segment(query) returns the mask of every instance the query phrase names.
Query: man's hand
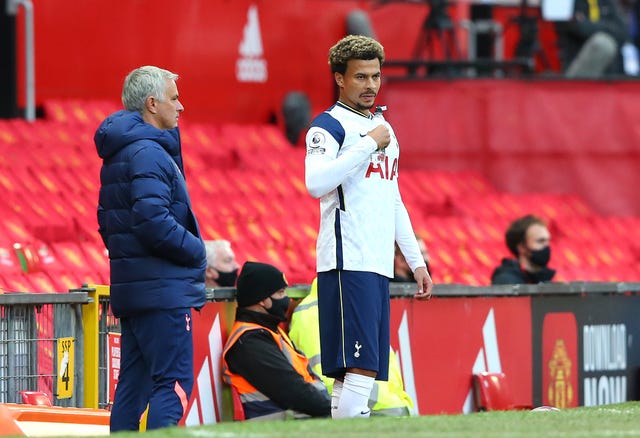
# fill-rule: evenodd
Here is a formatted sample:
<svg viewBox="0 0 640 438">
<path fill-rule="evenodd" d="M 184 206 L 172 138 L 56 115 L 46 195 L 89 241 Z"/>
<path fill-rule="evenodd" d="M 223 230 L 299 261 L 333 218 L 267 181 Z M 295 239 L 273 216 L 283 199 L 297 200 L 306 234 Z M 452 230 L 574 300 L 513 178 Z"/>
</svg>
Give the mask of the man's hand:
<svg viewBox="0 0 640 438">
<path fill-rule="evenodd" d="M 424 267 L 418 267 L 414 273 L 414 279 L 416 280 L 418 287 L 418 291 L 414 298 L 422 300 L 429 300 L 432 294 L 433 284 L 432 280 L 426 268 Z"/>
<path fill-rule="evenodd" d="M 390 143 L 391 140 L 389 128 L 383 124 L 378 126 L 366 134 L 370 136 L 376 141 L 379 150 L 386 148 Z"/>
</svg>

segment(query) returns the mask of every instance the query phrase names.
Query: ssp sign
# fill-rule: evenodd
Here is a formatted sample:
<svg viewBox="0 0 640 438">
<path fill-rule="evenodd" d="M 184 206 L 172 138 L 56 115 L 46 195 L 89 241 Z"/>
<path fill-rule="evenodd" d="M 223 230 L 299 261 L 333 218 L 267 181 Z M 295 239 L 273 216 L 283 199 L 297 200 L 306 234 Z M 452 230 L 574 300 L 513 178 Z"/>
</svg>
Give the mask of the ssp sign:
<svg viewBox="0 0 640 438">
<path fill-rule="evenodd" d="M 61 399 L 72 398 L 74 386 L 75 339 L 71 337 L 66 338 L 58 338 L 57 345 L 57 398 Z"/>
</svg>

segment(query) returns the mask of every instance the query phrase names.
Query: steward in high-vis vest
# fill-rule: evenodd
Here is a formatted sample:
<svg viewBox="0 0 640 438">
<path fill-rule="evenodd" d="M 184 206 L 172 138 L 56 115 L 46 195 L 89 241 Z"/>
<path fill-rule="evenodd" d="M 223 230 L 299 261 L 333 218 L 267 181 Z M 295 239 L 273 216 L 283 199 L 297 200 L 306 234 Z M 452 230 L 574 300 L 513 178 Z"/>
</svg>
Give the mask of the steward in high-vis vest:
<svg viewBox="0 0 640 438">
<path fill-rule="evenodd" d="M 292 340 L 307 356 L 312 370 L 321 376 L 320 346 L 318 322 L 317 285 L 317 280 L 313 280 L 309 294 L 298 305 L 294 310 L 290 321 L 289 335 Z M 372 411 L 371 415 L 404 416 L 412 415 L 414 408 L 410 396 L 405 392 L 401 373 L 397 358 L 394 352 L 390 349 L 388 381 L 375 381 L 369 400 L 368 406 Z M 333 379 L 323 376 L 321 377 L 330 393 L 333 383 Z"/>
<path fill-rule="evenodd" d="M 237 305 L 236 318 L 224 348 L 222 358 L 224 381 L 233 386 L 238 393 L 243 407 L 246 420 L 271 420 L 276 419 L 330 416 L 330 397 L 321 379 L 313 373 L 305 355 L 298 351 L 287 335 L 278 325 L 285 320 L 290 301 L 285 289 L 288 285 L 283 273 L 271 265 L 255 262 L 245 262 L 237 281 Z"/>
</svg>

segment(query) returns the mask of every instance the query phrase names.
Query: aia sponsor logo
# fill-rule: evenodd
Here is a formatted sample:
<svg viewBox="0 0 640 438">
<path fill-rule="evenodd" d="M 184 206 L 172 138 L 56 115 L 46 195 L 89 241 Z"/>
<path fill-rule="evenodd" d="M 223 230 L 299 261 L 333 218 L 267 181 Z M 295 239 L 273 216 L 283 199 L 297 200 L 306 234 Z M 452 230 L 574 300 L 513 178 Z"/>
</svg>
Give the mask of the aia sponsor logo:
<svg viewBox="0 0 640 438">
<path fill-rule="evenodd" d="M 398 167 L 398 159 L 394 158 L 391 164 L 387 155 L 380 153 L 373 153 L 368 168 L 365 175 L 365 178 L 374 178 L 379 177 L 380 179 L 392 181 L 393 179 L 397 177 Z"/>
</svg>

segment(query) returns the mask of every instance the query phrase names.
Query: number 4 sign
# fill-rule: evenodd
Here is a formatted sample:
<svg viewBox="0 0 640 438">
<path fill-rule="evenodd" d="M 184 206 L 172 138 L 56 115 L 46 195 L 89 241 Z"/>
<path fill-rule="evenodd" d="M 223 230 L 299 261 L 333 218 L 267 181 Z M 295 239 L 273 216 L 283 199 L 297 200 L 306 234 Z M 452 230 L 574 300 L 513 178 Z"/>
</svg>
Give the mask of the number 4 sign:
<svg viewBox="0 0 640 438">
<path fill-rule="evenodd" d="M 75 340 L 71 337 L 66 338 L 58 338 L 57 345 L 58 346 L 57 351 L 58 366 L 57 371 L 57 390 L 56 397 L 59 399 L 71 398 L 73 394 L 74 384 L 74 360 Z"/>
</svg>

